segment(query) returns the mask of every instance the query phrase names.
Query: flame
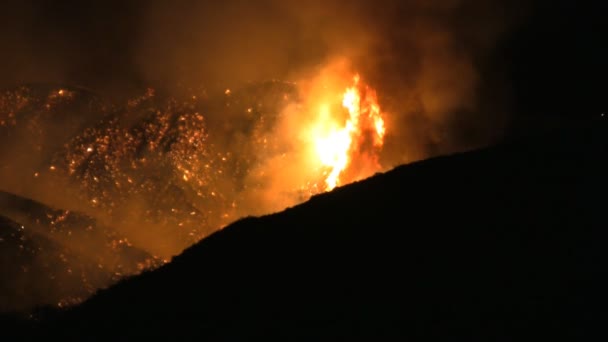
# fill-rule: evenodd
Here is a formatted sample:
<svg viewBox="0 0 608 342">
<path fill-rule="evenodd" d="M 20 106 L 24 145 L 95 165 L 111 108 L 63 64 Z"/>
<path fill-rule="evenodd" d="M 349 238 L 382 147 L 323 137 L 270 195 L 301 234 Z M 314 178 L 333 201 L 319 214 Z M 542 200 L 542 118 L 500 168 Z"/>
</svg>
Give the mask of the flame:
<svg viewBox="0 0 608 342">
<path fill-rule="evenodd" d="M 363 172 L 367 170 L 378 170 L 377 153 L 384 143 L 385 125 L 375 91 L 368 86 L 361 84 L 359 74 L 353 76 L 353 85 L 347 88 L 342 97 L 342 107 L 349 113 L 344 124 L 339 125 L 336 113 L 332 113 L 328 105 L 321 105 L 317 122 L 312 129 L 312 140 L 314 144 L 317 157 L 320 163 L 325 170 L 325 190 L 329 191 L 346 181 L 350 182 L 367 175 L 360 174 L 351 176 L 352 179 L 342 179 L 345 172 L 350 166 L 355 166 Z"/>
</svg>

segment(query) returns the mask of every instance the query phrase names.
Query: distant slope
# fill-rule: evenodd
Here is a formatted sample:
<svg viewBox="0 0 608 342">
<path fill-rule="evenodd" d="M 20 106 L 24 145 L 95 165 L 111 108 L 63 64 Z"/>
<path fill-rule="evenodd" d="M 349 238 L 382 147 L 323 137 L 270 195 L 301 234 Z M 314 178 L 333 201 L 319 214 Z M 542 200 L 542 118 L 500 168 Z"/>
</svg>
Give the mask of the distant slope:
<svg viewBox="0 0 608 342">
<path fill-rule="evenodd" d="M 163 267 L 122 282 L 73 309 L 40 323 L 38 333 L 64 340 L 155 339 L 172 340 L 243 340 L 255 338 L 282 340 L 378 340 L 397 337 L 415 340 L 434 338 L 483 338 L 487 340 L 519 340 L 530 337 L 544 340 L 559 337 L 580 341 L 603 331 L 608 318 L 603 297 L 606 268 L 606 208 L 608 132 L 605 122 L 599 121 L 536 137 L 507 143 L 492 148 L 414 163 L 336 190 L 278 214 L 238 221 L 198 243 Z"/>
<path fill-rule="evenodd" d="M 126 239 L 114 230 L 81 213 L 51 208 L 41 203 L 0 190 L 0 313 L 11 311 L 27 311 L 42 305 L 63 306 L 79 302 L 88 297 L 98 289 L 110 285 L 125 275 L 138 273 L 145 267 L 149 267 L 160 262 L 147 253 L 130 245 Z"/>
</svg>

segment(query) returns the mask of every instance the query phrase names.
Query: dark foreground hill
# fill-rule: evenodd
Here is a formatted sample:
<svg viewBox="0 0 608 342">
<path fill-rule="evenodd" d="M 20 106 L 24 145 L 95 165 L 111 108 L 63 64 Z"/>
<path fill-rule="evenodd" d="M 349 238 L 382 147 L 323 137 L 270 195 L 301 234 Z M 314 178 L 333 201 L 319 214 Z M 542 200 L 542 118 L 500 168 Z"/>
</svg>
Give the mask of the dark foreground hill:
<svg viewBox="0 0 608 342">
<path fill-rule="evenodd" d="M 308 202 L 275 215 L 243 219 L 198 243 L 160 269 L 129 279 L 99 293 L 80 306 L 36 322 L 24 323 L 29 333 L 66 340 L 248 340 L 379 340 L 383 339 L 478 338 L 495 341 L 528 339 L 547 340 L 557 337 L 581 341 L 604 334 L 608 317 L 603 294 L 606 290 L 606 208 L 608 132 L 606 123 L 600 121 L 532 139 L 522 139 L 479 151 L 433 159 L 402 167 L 313 198 Z"/>
</svg>

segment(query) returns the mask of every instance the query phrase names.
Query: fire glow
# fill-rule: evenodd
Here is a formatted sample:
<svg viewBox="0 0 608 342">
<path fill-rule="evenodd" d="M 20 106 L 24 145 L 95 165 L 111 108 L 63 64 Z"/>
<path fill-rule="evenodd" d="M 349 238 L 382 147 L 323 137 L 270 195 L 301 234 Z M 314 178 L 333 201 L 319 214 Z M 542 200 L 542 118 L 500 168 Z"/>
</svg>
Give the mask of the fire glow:
<svg viewBox="0 0 608 342">
<path fill-rule="evenodd" d="M 348 115 L 344 123 L 340 124 L 336 114 L 332 112 L 330 105 L 322 104 L 319 110 L 318 120 L 313 126 L 311 134 L 317 157 L 324 170 L 325 181 L 325 191 L 329 191 L 341 184 L 354 181 L 369 175 L 364 173 L 370 171 L 376 171 L 380 168 L 377 155 L 383 144 L 385 132 L 385 125 L 375 91 L 368 86 L 361 84 L 360 75 L 354 75 L 352 86 L 348 87 L 342 97 L 342 109 L 346 110 Z M 349 176 L 344 177 L 350 166 L 357 169 L 356 173 Z"/>
<path fill-rule="evenodd" d="M 103 287 L 125 275 L 132 275 L 166 262 L 173 255 L 240 217 L 276 212 L 307 200 L 312 196 L 367 177 L 381 170 L 379 159 L 385 136 L 385 114 L 381 112 L 376 92 L 342 63 L 333 63 L 312 74 L 305 75 L 296 82 L 275 81 L 220 90 L 221 101 L 206 98 L 198 93 L 187 93 L 182 97 L 159 98 L 152 87 L 120 104 L 105 102 L 89 91 L 69 86 L 58 88 L 53 85 L 23 86 L 0 94 L 0 131 L 3 137 L 11 137 L 10 132 L 23 130 L 27 139 L 18 142 L 25 154 L 34 157 L 13 170 L 13 176 L 33 185 L 29 197 L 40 198 L 41 203 L 53 203 L 62 210 L 45 216 L 48 220 L 26 221 L 17 232 L 52 231 L 56 236 L 53 241 L 67 249 L 50 250 L 30 249 L 34 266 L 38 261 L 46 266 L 48 255 L 60 261 L 48 273 L 58 291 L 42 295 L 41 303 L 62 306 L 78 302 L 98 288 Z M 90 124 L 69 126 L 67 117 L 89 109 Z M 45 135 L 41 127 L 74 132 L 66 138 Z M 27 248 L 26 241 L 14 239 L 20 249 Z M 66 118 L 66 124 L 54 125 L 57 117 Z M 34 237 L 28 237 L 28 244 L 36 245 Z M 79 277 L 74 288 L 67 283 Z M 68 261 L 65 251 L 75 251 Z M 5 165 L 13 165 L 9 158 Z"/>
</svg>

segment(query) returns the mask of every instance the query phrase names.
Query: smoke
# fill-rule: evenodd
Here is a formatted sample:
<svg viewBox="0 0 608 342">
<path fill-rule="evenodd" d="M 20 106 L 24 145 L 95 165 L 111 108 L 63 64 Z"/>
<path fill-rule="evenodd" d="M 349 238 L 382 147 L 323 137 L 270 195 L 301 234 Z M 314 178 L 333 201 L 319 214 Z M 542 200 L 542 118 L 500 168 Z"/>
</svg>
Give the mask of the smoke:
<svg viewBox="0 0 608 342">
<path fill-rule="evenodd" d="M 493 71 L 500 68 L 489 61 L 498 40 L 524 17 L 527 9 L 520 2 L 498 1 L 306 1 L 267 1 L 258 2 L 236 1 L 217 3 L 181 2 L 177 5 L 163 2 L 153 5 L 146 11 L 134 49 L 136 63 L 146 79 L 164 80 L 160 83 L 194 85 L 203 82 L 205 87 L 223 89 L 245 82 L 269 79 L 280 79 L 298 82 L 311 77 L 338 58 L 349 59 L 354 69 L 364 75 L 383 98 L 383 106 L 389 114 L 389 141 L 383 160 L 390 166 L 430 156 L 487 144 L 498 137 L 508 121 L 507 98 L 501 97 L 508 89 L 502 78 Z"/>
<path fill-rule="evenodd" d="M 153 86 L 169 96 L 212 98 L 227 88 L 237 89 L 253 82 L 276 79 L 294 82 L 300 95 L 300 99 L 287 105 L 270 131 L 277 145 L 282 146 L 281 153 L 256 151 L 246 144 L 253 138 L 246 133 L 222 137 L 216 131 L 213 143 L 233 155 L 256 154 L 256 163 L 245 177 L 246 191 L 234 186 L 229 179 L 214 179 L 224 196 L 241 198 L 240 215 L 276 210 L 301 198 L 287 200 L 280 195 L 298 188 L 293 180 L 309 178 L 311 166 L 306 164 L 310 152 L 298 150 L 305 142 L 300 134 L 315 114 L 310 111 L 329 93 L 340 93 L 353 73 L 359 73 L 378 93 L 387 128 L 385 143 L 380 158 L 381 169 L 385 170 L 403 163 L 487 144 L 499 137 L 508 119 L 503 80 L 495 74 L 491 58 L 497 41 L 522 18 L 523 8 L 520 2 L 502 1 L 306 1 L 265 0 L 253 2 L 236 0 L 221 2 L 180 1 L 102 2 L 83 4 L 78 2 L 50 3 L 29 1 L 13 3 L 3 14 L 0 41 L 8 48 L 0 64 L 4 85 L 26 82 L 46 82 L 76 84 L 95 90 L 110 101 L 130 99 Z M 36 169 L 45 164 L 61 142 L 51 132 L 73 132 L 86 123 L 100 118 L 83 118 L 79 125 L 50 119 L 39 129 L 44 132 L 43 140 L 30 145 L 43 146 L 47 149 L 32 156 L 27 147 L 18 146 L 2 151 L 4 160 L 10 160 L 11 170 Z M 59 196 L 47 186 L 28 184 L 24 173 L 3 171 L 7 189 L 55 204 L 84 207 L 78 200 L 54 199 Z M 204 111 L 205 122 L 245 122 L 247 114 L 220 110 Z M 122 124 L 126 131 L 141 115 L 131 111 Z M 148 205 L 138 198 L 135 203 L 121 206 L 145 212 Z"/>
<path fill-rule="evenodd" d="M 301 133 L 312 118 L 310 111 L 329 94 L 341 94 L 349 77 L 358 71 L 378 91 L 387 125 L 386 143 L 381 156 L 382 170 L 420 159 L 486 145 L 500 138 L 508 122 L 507 89 L 503 79 L 490 71 L 497 67 L 486 60 L 491 57 L 497 41 L 524 16 L 521 4 L 483 1 L 394 1 L 364 2 L 336 1 L 300 2 L 270 1 L 258 6 L 242 2 L 214 13 L 213 21 L 190 20 L 185 32 L 204 32 L 200 35 L 192 34 L 187 47 L 167 52 L 171 57 L 165 60 L 192 61 L 193 69 L 186 73 L 193 75 L 203 74 L 214 84 L 227 85 L 256 79 L 279 78 L 294 81 L 308 111 L 293 105 L 287 108 L 271 133 L 290 154 L 259 155 L 262 161 L 249 176 L 248 183 L 259 185 L 253 189 L 236 195 L 243 201 L 241 214 L 262 213 L 277 210 L 302 200 L 293 193 L 301 184 L 293 181 L 310 178 L 312 172 L 308 152 L 299 150 L 306 142 Z M 339 86 L 333 84 L 328 88 L 327 82 L 338 80 Z M 204 58 L 217 53 L 224 58 Z M 193 9 L 194 16 L 207 11 Z M 166 74 L 169 67 L 170 63 L 161 68 Z M 181 58 L 184 49 L 189 57 Z M 184 20 L 182 13 L 174 16 Z M 167 13 L 163 7 L 157 13 Z M 159 27 L 152 30 L 158 35 Z"/>
</svg>

